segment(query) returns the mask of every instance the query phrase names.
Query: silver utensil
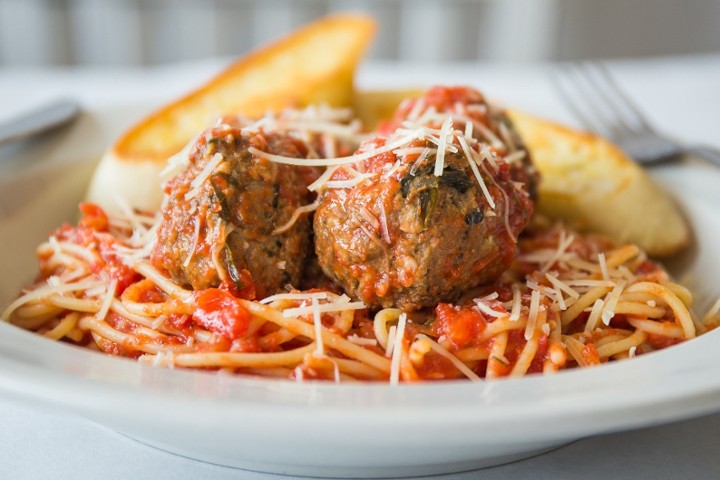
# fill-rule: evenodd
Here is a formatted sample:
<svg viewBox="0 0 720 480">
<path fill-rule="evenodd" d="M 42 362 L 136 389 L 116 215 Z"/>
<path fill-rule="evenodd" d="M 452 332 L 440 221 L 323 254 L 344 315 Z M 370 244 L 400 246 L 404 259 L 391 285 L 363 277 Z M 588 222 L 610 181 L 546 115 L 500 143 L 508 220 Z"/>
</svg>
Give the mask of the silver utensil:
<svg viewBox="0 0 720 480">
<path fill-rule="evenodd" d="M 23 113 L 0 124 L 0 144 L 28 138 L 54 129 L 69 123 L 78 117 L 80 110 L 80 106 L 76 101 L 69 99 L 63 99 L 42 106 L 26 113 Z"/>
<path fill-rule="evenodd" d="M 603 64 L 587 63 L 568 65 L 557 70 L 554 83 L 562 99 L 586 128 L 609 138 L 638 163 L 649 166 L 665 162 L 679 160 L 686 154 L 692 154 L 720 166 L 720 150 L 711 147 L 695 145 L 684 145 L 658 132 L 620 88 Z"/>
</svg>

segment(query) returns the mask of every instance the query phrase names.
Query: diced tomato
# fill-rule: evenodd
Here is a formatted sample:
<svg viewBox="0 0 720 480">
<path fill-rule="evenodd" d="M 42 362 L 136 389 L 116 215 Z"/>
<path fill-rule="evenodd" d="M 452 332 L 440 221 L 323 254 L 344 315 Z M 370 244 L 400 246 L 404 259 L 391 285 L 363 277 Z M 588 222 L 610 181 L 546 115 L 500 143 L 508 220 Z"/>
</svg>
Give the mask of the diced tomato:
<svg viewBox="0 0 720 480">
<path fill-rule="evenodd" d="M 197 308 L 193 315 L 193 320 L 200 325 L 229 339 L 235 339 L 243 336 L 247 331 L 250 319 L 250 315 L 238 299 L 225 290 L 213 288 L 197 291 L 193 295 Z"/>
<path fill-rule="evenodd" d="M 478 92 L 467 87 L 459 86 L 434 86 L 426 93 L 425 102 L 429 105 L 435 106 L 440 111 L 446 111 L 450 110 L 457 104 L 479 103 L 483 101 L 482 95 Z"/>
<path fill-rule="evenodd" d="M 377 132 L 379 136 L 388 136 L 394 132 L 398 128 L 398 124 L 395 122 L 387 120 L 381 120 L 377 127 Z"/>
<path fill-rule="evenodd" d="M 116 249 L 117 247 L 117 241 L 110 234 L 102 233 L 95 234 L 95 245 L 103 261 L 98 264 L 93 266 L 93 270 L 98 272 L 102 271 L 108 278 L 117 280 L 117 293 L 120 294 L 130 285 L 142 277 L 131 268 L 123 263 L 117 255 Z"/>
<path fill-rule="evenodd" d="M 440 303 L 436 308 L 436 313 L 437 317 L 433 325 L 435 330 L 439 336 L 444 335 L 448 337 L 452 343 L 454 347 L 459 349 L 471 345 L 480 337 L 486 326 L 486 320 L 480 312 L 472 308 L 466 307 L 456 307 L 452 305 L 444 303 Z"/>
<path fill-rule="evenodd" d="M 237 277 L 235 283 L 227 282 L 223 282 L 220 287 L 221 288 L 229 292 L 236 297 L 248 300 L 254 300 L 257 296 L 255 285 L 251 274 L 247 269 L 237 270 L 236 268 L 235 273 Z"/>
<path fill-rule="evenodd" d="M 130 285 L 141 278 L 133 269 L 123 263 L 117 254 L 118 239 L 109 232 L 109 221 L 107 215 L 101 207 L 91 203 L 80 203 L 79 208 L 83 215 L 76 228 L 66 224 L 54 232 L 54 236 L 61 241 L 70 242 L 85 247 L 96 254 L 96 260 L 89 265 L 91 272 L 97 275 L 103 275 L 112 280 L 117 280 L 117 293 L 120 294 Z"/>
<path fill-rule="evenodd" d="M 92 203 L 83 202 L 79 204 L 79 209 L 83 215 L 83 217 L 79 222 L 78 227 L 86 227 L 98 231 L 107 231 L 109 226 L 109 221 L 107 215 L 102 208 L 97 205 Z"/>
</svg>

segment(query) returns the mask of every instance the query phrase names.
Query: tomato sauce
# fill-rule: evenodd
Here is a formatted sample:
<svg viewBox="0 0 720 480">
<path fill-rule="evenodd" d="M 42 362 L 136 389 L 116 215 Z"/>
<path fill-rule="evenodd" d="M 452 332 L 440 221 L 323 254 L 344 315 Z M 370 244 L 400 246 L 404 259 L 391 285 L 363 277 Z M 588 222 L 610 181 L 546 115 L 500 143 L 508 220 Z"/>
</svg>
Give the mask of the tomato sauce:
<svg viewBox="0 0 720 480">
<path fill-rule="evenodd" d="M 196 323 L 211 331 L 230 339 L 235 339 L 244 336 L 248 329 L 250 319 L 250 315 L 237 298 L 225 290 L 213 288 L 193 292 L 194 303 L 198 306 L 192 316 Z"/>
<path fill-rule="evenodd" d="M 142 277 L 122 262 L 116 251 L 120 242 L 109 231 L 109 220 L 103 209 L 92 203 L 81 203 L 79 208 L 83 215 L 76 228 L 66 224 L 56 231 L 54 235 L 58 240 L 77 244 L 84 247 L 93 253 L 96 260 L 90 263 L 91 272 L 98 276 L 105 276 L 109 279 L 117 281 L 116 293 L 120 294 L 130 285 Z"/>
<path fill-rule="evenodd" d="M 436 319 L 432 326 L 438 337 L 443 335 L 447 337 L 455 348 L 459 350 L 476 344 L 476 343 L 486 328 L 487 322 L 483 315 L 474 308 L 466 307 L 458 307 L 445 303 L 441 303 L 435 308 L 436 315 Z"/>
</svg>

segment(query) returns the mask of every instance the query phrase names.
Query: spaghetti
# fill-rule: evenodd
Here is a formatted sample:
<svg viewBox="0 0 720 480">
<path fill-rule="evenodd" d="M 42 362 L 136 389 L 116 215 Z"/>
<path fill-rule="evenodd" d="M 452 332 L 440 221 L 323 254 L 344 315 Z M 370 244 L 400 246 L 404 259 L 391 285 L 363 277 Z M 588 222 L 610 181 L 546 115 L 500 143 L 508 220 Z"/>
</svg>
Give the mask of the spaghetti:
<svg viewBox="0 0 720 480">
<path fill-rule="evenodd" d="M 536 173 L 503 117 L 486 105 L 481 95 L 468 89 L 435 89 L 426 98 L 401 105 L 394 124 L 385 125 L 385 136 L 365 143 L 355 155 L 347 154 L 362 135 L 346 114 L 320 109 L 250 120 L 224 119 L 169 162 L 176 175 L 166 186 L 166 206 L 174 205 L 174 214 L 147 215 L 121 204 L 121 214 L 109 216 L 97 205 L 81 203 L 82 218 L 76 226 L 64 225 L 37 248 L 40 271 L 36 281 L 2 312 L 2 320 L 53 339 L 162 367 L 199 369 L 302 380 L 404 382 L 459 379 L 480 380 L 587 367 L 645 354 L 688 340 L 718 326 L 720 301 L 701 319 L 692 314 L 692 295 L 635 245 L 616 246 L 604 238 L 575 232 L 537 217 L 523 230 L 530 217 Z M 340 212 L 348 209 L 348 191 L 378 184 L 396 188 L 358 201 L 357 216 L 336 222 L 341 230 L 347 222 L 356 226 L 346 244 L 361 248 L 371 244 L 377 265 L 348 265 L 348 279 L 357 287 L 360 270 L 368 284 L 358 290 L 386 303 L 373 305 L 319 273 L 301 291 L 289 285 L 279 293 L 275 287 L 294 263 L 299 277 L 299 248 L 268 253 L 258 238 L 281 245 L 280 237 L 302 227 L 311 236 L 306 217 L 332 196 Z M 468 247 L 448 240 L 454 250 L 428 250 L 458 232 L 474 232 L 478 244 Z M 265 256 L 268 264 L 258 263 L 252 275 L 234 262 L 238 252 Z M 450 280 L 440 269 L 431 277 L 429 270 L 450 257 L 462 259 Z M 252 218 L 264 220 L 265 237 L 241 237 L 253 228 Z M 401 290 L 400 302 L 387 309 L 385 295 L 393 286 Z M 384 261 L 398 262 L 397 279 L 380 271 Z M 416 239 L 397 255 L 388 252 L 402 240 Z M 501 275 L 488 275 L 489 282 L 475 280 L 489 265 Z M 271 270 L 274 275 L 262 289 L 256 279 Z M 434 211 L 442 195 L 451 199 L 443 212 Z M 465 294 L 453 303 L 426 299 L 447 296 L 457 299 L 456 291 Z M 419 208 L 392 209 L 417 200 Z M 434 281 L 450 282 L 442 295 Z M 262 150 L 273 146 L 290 157 Z M 294 165 L 307 175 L 299 176 L 286 165 Z M 413 288 L 423 286 L 407 296 L 401 288 Z M 427 264 L 421 268 L 415 259 L 423 257 Z M 308 166 L 325 166 L 323 173 Z M 309 202 L 297 207 L 299 197 Z"/>
</svg>

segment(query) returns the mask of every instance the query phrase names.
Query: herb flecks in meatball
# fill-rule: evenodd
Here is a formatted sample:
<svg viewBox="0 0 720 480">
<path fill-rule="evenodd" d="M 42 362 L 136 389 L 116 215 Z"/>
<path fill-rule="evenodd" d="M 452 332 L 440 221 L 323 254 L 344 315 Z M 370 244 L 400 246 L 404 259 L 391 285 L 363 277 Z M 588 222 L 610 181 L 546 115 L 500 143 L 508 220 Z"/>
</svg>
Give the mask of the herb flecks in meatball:
<svg viewBox="0 0 720 480">
<path fill-rule="evenodd" d="M 295 158 L 305 158 L 308 153 L 305 143 L 287 135 L 260 130 L 251 131 L 223 125 L 205 131 L 190 150 L 188 168 L 166 184 L 166 196 L 156 242 L 151 258 L 154 265 L 168 273 L 177 283 L 197 289 L 215 287 L 224 284 L 245 298 L 260 298 L 279 291 L 287 284 L 297 284 L 300 280 L 305 258 L 311 248 L 309 220 L 303 215 L 281 233 L 277 233 L 278 228 L 288 223 L 296 209 L 310 202 L 307 186 L 308 178 L 312 178 L 304 168 L 277 164 L 250 154 L 251 148 Z"/>
<path fill-rule="evenodd" d="M 380 131 L 384 134 L 391 133 L 408 122 L 418 125 L 423 125 L 438 129 L 448 116 L 452 119 L 454 127 L 481 143 L 485 144 L 487 149 L 503 157 L 510 167 L 511 179 L 522 183 L 532 199 L 536 199 L 539 180 L 539 173 L 532 162 L 529 153 L 509 118 L 503 110 L 487 102 L 482 93 L 467 87 L 455 87 L 437 86 L 432 88 L 421 98 L 409 99 L 400 105 L 392 120 L 381 126 Z"/>
</svg>

